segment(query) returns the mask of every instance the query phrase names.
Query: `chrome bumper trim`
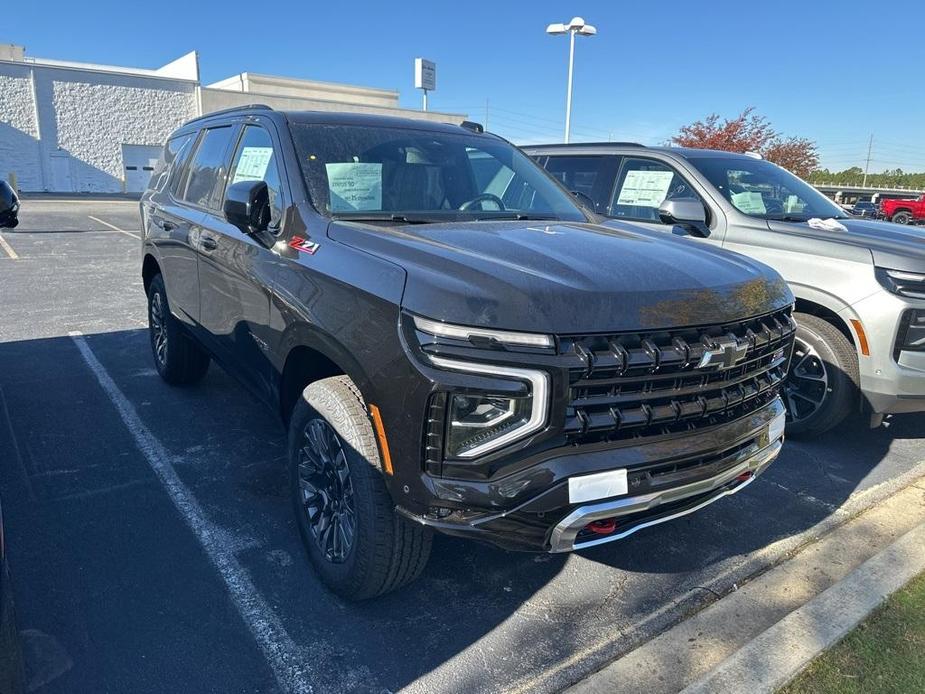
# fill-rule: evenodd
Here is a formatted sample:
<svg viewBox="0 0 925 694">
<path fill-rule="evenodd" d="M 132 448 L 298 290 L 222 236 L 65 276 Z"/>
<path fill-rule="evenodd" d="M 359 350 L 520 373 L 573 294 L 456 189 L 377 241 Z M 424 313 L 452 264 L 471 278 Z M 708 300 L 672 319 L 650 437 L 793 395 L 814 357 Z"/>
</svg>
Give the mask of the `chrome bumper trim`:
<svg viewBox="0 0 925 694">
<path fill-rule="evenodd" d="M 748 486 L 762 470 L 777 457 L 782 447 L 783 438 L 757 451 L 742 451 L 735 457 L 743 457 L 740 462 L 716 476 L 678 487 L 643 495 L 618 499 L 579 507 L 557 524 L 550 535 L 550 553 L 571 551 L 601 544 L 624 538 L 643 528 L 649 527 L 690 514 L 725 496 L 733 494 Z M 723 490 L 705 499 L 694 507 L 663 517 L 640 523 L 622 532 L 616 532 L 598 539 L 576 542 L 576 538 L 581 529 L 593 521 L 629 515 L 654 508 L 660 505 L 707 493 L 723 487 L 745 472 L 752 472 L 753 476 L 734 487 Z"/>
</svg>

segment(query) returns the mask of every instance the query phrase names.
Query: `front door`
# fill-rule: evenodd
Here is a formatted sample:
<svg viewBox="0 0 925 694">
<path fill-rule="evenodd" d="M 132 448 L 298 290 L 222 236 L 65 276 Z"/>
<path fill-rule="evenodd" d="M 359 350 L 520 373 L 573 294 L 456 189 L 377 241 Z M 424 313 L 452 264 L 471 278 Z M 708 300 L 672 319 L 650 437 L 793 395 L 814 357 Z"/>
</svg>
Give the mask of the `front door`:
<svg viewBox="0 0 925 694">
<path fill-rule="evenodd" d="M 703 204 L 703 198 L 686 178 L 666 163 L 646 157 L 624 156 L 606 213 L 613 218 L 635 223 L 641 223 L 651 228 L 721 245 L 723 235 L 713 233 L 705 239 L 699 236 L 691 235 L 689 231 L 680 225 L 667 225 L 659 218 L 659 206 L 666 200 L 694 199 Z M 705 205 L 709 223 L 711 210 Z"/>
<path fill-rule="evenodd" d="M 202 326 L 216 342 L 216 348 L 226 360 L 232 362 L 242 378 L 262 395 L 269 393 L 270 364 L 268 359 L 270 294 L 269 288 L 278 257 L 273 250 L 225 220 L 220 208 L 222 193 L 214 210 L 207 213 L 200 241 L 199 267 Z M 227 186 L 241 181 L 262 180 L 267 183 L 270 196 L 270 231 L 277 235 L 280 231 L 283 205 L 277 151 L 268 129 L 255 123 L 243 127 L 225 180 Z"/>
</svg>

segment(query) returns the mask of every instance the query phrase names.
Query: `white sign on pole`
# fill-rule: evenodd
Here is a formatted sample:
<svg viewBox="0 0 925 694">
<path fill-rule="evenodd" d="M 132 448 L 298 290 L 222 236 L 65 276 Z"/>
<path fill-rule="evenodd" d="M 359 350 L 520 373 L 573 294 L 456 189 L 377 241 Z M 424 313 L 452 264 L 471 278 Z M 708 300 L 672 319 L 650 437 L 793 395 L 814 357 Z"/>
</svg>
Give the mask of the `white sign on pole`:
<svg viewBox="0 0 925 694">
<path fill-rule="evenodd" d="M 427 91 L 432 91 L 436 89 L 436 66 L 434 62 L 421 58 L 415 58 L 415 88 Z"/>
</svg>

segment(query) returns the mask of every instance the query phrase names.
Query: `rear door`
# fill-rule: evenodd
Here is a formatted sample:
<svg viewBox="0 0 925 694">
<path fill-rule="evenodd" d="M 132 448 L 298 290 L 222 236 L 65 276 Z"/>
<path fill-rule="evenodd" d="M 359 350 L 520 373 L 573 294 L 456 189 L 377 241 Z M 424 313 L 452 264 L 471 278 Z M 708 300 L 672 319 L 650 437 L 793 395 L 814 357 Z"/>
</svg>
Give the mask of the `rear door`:
<svg viewBox="0 0 925 694">
<path fill-rule="evenodd" d="M 221 207 L 227 186 L 241 181 L 262 180 L 266 182 L 270 193 L 270 231 L 274 239 L 282 231 L 282 212 L 287 205 L 288 191 L 283 190 L 279 149 L 272 123 L 250 118 L 238 134 L 227 171 L 220 176 L 218 193 L 205 216 L 200 244 L 200 275 L 201 321 L 204 328 L 209 333 L 222 357 L 234 366 L 244 381 L 256 389 L 260 396 L 269 393 L 270 366 L 267 354 L 269 338 L 270 283 L 278 261 L 277 254 L 261 242 L 225 220 Z"/>
<path fill-rule="evenodd" d="M 196 151 L 200 133 L 194 132 L 180 135 L 168 141 L 157 167 L 157 177 L 151 181 L 151 190 L 143 197 L 145 240 L 155 246 L 162 271 L 171 312 L 180 320 L 190 325 L 199 321 L 199 286 L 197 252 L 191 236 L 201 219 L 201 212 L 184 204 L 182 197 L 188 173 L 188 165 L 191 154 Z"/>
</svg>

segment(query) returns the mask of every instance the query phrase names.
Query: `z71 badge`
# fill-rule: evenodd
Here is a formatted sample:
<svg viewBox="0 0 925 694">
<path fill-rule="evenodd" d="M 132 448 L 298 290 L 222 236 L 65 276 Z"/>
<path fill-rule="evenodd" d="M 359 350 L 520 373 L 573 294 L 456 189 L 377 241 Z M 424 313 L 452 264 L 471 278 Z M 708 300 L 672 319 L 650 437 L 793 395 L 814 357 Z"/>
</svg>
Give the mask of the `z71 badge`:
<svg viewBox="0 0 925 694">
<path fill-rule="evenodd" d="M 315 254 L 319 247 L 319 244 L 307 238 L 303 238 L 298 236 L 293 236 L 288 245 L 293 248 L 299 251 L 313 255 Z"/>
</svg>

